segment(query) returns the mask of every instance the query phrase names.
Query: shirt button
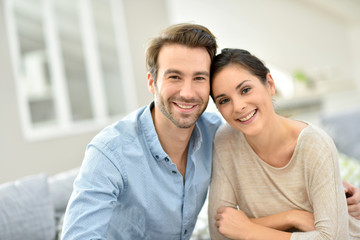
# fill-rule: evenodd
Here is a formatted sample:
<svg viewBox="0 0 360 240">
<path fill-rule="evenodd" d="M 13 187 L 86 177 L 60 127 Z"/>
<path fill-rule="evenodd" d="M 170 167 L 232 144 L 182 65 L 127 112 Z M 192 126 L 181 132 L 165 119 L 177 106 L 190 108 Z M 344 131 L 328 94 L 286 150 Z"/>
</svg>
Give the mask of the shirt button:
<svg viewBox="0 0 360 240">
<path fill-rule="evenodd" d="M 168 162 L 169 162 L 169 158 L 167 157 L 165 157 L 165 161 Z"/>
<path fill-rule="evenodd" d="M 154 158 L 159 159 L 159 156 L 157 155 L 154 156 L 156 157 Z"/>
<path fill-rule="evenodd" d="M 187 230 L 185 228 L 184 235 L 187 234 Z"/>
<path fill-rule="evenodd" d="M 174 174 L 178 173 L 176 171 L 172 171 L 173 175 Z"/>
</svg>

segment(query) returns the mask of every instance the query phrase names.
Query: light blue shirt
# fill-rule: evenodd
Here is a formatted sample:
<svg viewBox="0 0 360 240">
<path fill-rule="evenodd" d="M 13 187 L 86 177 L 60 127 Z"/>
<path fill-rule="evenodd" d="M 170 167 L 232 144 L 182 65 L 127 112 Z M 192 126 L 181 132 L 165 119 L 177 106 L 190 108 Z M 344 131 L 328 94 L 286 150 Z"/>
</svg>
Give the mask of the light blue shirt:
<svg viewBox="0 0 360 240">
<path fill-rule="evenodd" d="M 189 239 L 194 228 L 199 213 L 205 201 L 211 174 L 213 137 L 221 122 L 220 116 L 215 113 L 204 113 L 197 122 L 189 143 L 188 157 L 184 185 L 182 175 L 161 146 L 153 124 L 151 113 L 152 104 L 142 108 L 131 114 L 124 119 L 104 129 L 88 145 L 80 172 L 74 183 L 74 189 L 65 216 L 62 239 L 66 240 L 83 239 L 99 239 L 118 240 L 143 239 L 170 240 Z"/>
</svg>

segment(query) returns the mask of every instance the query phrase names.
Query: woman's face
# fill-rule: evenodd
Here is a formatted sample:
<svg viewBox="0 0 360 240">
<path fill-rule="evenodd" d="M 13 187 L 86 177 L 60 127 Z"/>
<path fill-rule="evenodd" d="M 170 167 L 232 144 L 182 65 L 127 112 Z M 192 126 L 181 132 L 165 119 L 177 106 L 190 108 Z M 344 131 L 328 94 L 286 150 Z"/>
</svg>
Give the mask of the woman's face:
<svg viewBox="0 0 360 240">
<path fill-rule="evenodd" d="M 239 65 L 229 65 L 224 68 L 214 76 L 212 87 L 213 94 L 216 106 L 226 121 L 234 128 L 242 132 L 246 135 L 256 135 L 261 133 L 261 131 L 275 114 L 272 102 L 272 97 L 275 92 L 275 87 L 274 82 L 270 74 L 267 74 L 267 83 L 265 84 L 256 76 L 243 68 Z"/>
</svg>

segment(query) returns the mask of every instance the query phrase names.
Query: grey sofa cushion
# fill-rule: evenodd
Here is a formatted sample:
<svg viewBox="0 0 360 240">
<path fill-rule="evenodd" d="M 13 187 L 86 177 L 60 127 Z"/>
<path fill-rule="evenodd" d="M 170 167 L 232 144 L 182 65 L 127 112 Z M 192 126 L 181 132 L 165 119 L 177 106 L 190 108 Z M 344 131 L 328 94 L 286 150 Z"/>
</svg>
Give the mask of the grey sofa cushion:
<svg viewBox="0 0 360 240">
<path fill-rule="evenodd" d="M 340 151 L 351 157 L 355 158 L 360 161 L 360 109 L 354 109 L 349 111 L 337 113 L 338 114 L 324 115 L 321 119 L 321 123 L 323 127 L 333 139 L 339 151 Z"/>
<path fill-rule="evenodd" d="M 64 213 L 66 209 L 67 205 L 73 189 L 73 183 L 79 171 L 79 168 L 75 168 L 70 170 L 51 176 L 48 180 L 51 197 L 54 206 L 55 212 L 56 235 L 56 239 L 60 239 L 62 228 Z"/>
<path fill-rule="evenodd" d="M 14 182 L 6 183 L 0 185 L 0 239 L 13 240 L 21 240 L 25 239 L 30 240 L 52 240 L 55 236 L 55 224 L 53 207 L 49 193 L 47 179 L 47 175 L 36 175 L 23 178 Z"/>
<path fill-rule="evenodd" d="M 72 192 L 73 188 L 73 183 L 79 171 L 79 168 L 75 168 L 58 174 L 50 177 L 48 178 L 50 192 L 51 196 L 55 209 L 56 212 L 61 212 L 65 211 L 68 202 Z"/>
</svg>

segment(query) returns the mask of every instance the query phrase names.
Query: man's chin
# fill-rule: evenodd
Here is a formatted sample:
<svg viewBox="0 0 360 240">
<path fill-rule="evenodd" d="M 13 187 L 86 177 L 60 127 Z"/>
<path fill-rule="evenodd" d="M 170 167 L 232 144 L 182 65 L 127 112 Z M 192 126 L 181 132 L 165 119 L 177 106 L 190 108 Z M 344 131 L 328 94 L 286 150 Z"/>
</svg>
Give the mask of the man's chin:
<svg viewBox="0 0 360 240">
<path fill-rule="evenodd" d="M 194 126 L 196 122 L 196 120 L 180 121 L 172 120 L 174 121 L 172 121 L 175 126 L 179 128 L 185 129 L 190 128 Z"/>
</svg>

